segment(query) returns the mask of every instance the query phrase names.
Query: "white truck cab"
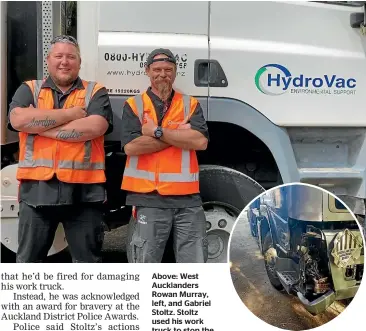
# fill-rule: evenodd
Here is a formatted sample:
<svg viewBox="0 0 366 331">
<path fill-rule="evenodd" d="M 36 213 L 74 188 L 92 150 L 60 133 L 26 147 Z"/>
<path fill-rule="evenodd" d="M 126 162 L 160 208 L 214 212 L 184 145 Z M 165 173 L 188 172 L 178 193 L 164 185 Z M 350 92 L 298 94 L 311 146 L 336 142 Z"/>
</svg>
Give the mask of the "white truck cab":
<svg viewBox="0 0 366 331">
<path fill-rule="evenodd" d="M 206 213 L 209 239 L 209 262 L 226 261 L 227 243 L 234 221 L 246 204 L 265 189 L 288 182 L 306 182 L 325 188 L 343 199 L 356 214 L 364 218 L 366 191 L 366 118 L 365 114 L 366 62 L 366 37 L 364 33 L 365 6 L 360 2 L 218 2 L 214 1 L 190 2 L 82 2 L 77 2 L 76 29 L 82 57 L 81 78 L 89 80 L 97 80 L 108 89 L 114 113 L 114 131 L 106 137 L 107 187 L 111 201 L 105 216 L 111 229 L 129 221 L 130 209 L 124 206 L 124 192 L 119 191 L 125 160 L 120 147 L 120 126 L 124 101 L 130 96 L 143 92 L 150 84 L 144 68 L 148 53 L 157 47 L 169 48 L 177 57 L 177 76 L 174 89 L 196 97 L 200 102 L 209 127 L 210 141 L 207 151 L 197 153 L 201 164 L 200 187 Z M 43 42 L 56 33 L 57 28 L 42 20 Z M 38 58 L 37 79 L 46 75 L 47 69 Z M 41 7 L 52 16 L 55 12 L 55 6 L 42 2 Z M 10 224 L 16 225 L 16 214 Z"/>
</svg>

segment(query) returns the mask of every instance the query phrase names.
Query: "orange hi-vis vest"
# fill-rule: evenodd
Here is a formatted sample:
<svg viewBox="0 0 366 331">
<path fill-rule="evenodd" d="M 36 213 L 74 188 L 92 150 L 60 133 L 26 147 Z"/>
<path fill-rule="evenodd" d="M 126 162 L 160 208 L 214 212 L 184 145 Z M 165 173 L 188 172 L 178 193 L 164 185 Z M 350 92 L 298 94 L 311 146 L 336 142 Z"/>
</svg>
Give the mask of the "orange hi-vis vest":
<svg viewBox="0 0 366 331">
<path fill-rule="evenodd" d="M 142 193 L 148 193 L 156 190 L 160 195 L 183 195 L 199 193 L 199 167 L 195 150 L 184 150 L 175 146 L 171 146 L 161 151 L 149 154 L 144 154 L 137 156 L 127 156 L 126 164 L 121 189 L 128 191 Z M 195 98 L 175 92 L 170 108 L 167 111 L 162 122 L 162 128 L 177 129 L 179 125 L 187 116 L 191 117 L 195 110 L 198 102 Z M 126 101 L 143 124 L 145 115 L 149 116 L 153 120 L 156 125 L 158 125 L 157 117 L 153 103 L 146 92 L 141 95 L 137 95 L 130 98 Z"/>
<path fill-rule="evenodd" d="M 45 181 L 51 179 L 55 174 L 60 181 L 68 183 L 101 183 L 106 181 L 104 170 L 105 168 L 104 136 L 99 137 L 85 142 L 73 142 L 61 141 L 33 134 L 23 132 L 19 132 L 19 143 L 20 149 L 17 176 L 17 180 L 40 180 Z M 82 81 L 84 89 L 75 89 L 68 96 L 63 107 L 64 109 L 76 106 L 80 106 L 86 109 L 92 96 L 103 86 L 94 82 L 90 82 Z M 25 82 L 30 88 L 33 94 L 36 108 L 41 109 L 46 109 L 50 111 L 54 108 L 53 94 L 51 88 L 41 88 L 43 80 L 34 80 Z"/>
</svg>

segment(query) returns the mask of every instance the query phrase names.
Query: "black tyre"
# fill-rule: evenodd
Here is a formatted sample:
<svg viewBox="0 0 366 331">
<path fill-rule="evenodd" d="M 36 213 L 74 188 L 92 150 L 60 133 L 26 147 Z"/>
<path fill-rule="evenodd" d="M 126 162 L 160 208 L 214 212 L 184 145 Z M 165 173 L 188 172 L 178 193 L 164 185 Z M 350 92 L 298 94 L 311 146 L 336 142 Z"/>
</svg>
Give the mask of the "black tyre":
<svg viewBox="0 0 366 331">
<path fill-rule="evenodd" d="M 200 189 L 206 216 L 208 240 L 208 263 L 227 263 L 228 244 L 230 235 L 234 224 L 240 213 L 249 202 L 264 191 L 264 188 L 248 176 L 236 170 L 222 166 L 210 165 L 205 165 L 200 168 Z"/>
<path fill-rule="evenodd" d="M 280 281 L 277 275 L 276 274 L 274 264 L 275 266 L 275 260 L 277 256 L 276 250 L 275 250 L 270 232 L 268 231 L 265 237 L 263 245 L 264 258 L 264 262 L 267 274 L 270 282 L 273 287 L 278 290 L 282 290 L 283 286 Z"/>
<path fill-rule="evenodd" d="M 240 172 L 227 167 L 211 165 L 204 165 L 200 167 L 200 192 L 206 217 L 207 224 L 208 244 L 208 263 L 227 262 L 228 243 L 231 231 L 236 220 L 243 208 L 252 200 L 261 193 L 264 192 L 264 188 L 252 179 Z M 132 254 L 130 244 L 135 226 L 135 221 L 131 219 L 129 225 L 127 240 L 127 258 L 130 263 Z M 163 262 L 172 262 L 173 257 L 172 250 L 172 238 L 170 238 L 167 244 Z"/>
</svg>

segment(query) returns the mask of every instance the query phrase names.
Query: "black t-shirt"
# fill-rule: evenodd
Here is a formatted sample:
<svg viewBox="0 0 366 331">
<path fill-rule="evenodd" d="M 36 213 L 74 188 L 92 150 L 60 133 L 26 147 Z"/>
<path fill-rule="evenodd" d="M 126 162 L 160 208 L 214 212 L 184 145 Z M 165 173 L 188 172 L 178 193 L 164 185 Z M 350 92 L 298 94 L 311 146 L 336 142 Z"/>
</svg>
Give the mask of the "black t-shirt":
<svg viewBox="0 0 366 331">
<path fill-rule="evenodd" d="M 68 205 L 83 202 L 102 202 L 106 200 L 106 191 L 103 183 L 99 184 L 78 184 L 66 183 L 59 181 L 56 176 L 47 181 L 27 180 L 22 180 L 19 189 L 19 200 L 35 207 L 49 205 Z M 113 114 L 108 94 L 106 88 L 102 88 L 93 95 L 90 101 L 87 111 L 87 115 L 102 115 L 110 124 L 106 133 L 107 134 L 113 131 Z M 58 109 L 62 108 L 69 94 L 76 89 L 85 89 L 79 76 L 70 89 L 64 93 L 58 89 L 52 79 L 48 77 L 43 84 L 41 88 L 51 88 L 53 93 L 54 105 L 54 109 Z M 15 107 L 28 107 L 31 105 L 35 106 L 33 95 L 28 85 L 24 83 L 16 90 L 9 107 L 9 114 Z M 11 126 L 10 119 L 8 122 L 8 128 L 13 131 L 17 131 Z"/>
<path fill-rule="evenodd" d="M 127 192 L 126 205 L 162 208 L 184 208 L 202 206 L 202 201 L 200 195 L 196 194 L 177 196 L 173 195 L 167 196 L 162 196 L 156 191 L 149 193 L 141 193 Z M 122 149 L 127 144 L 136 138 L 142 136 L 142 128 L 140 120 L 133 111 L 126 101 L 123 110 L 121 136 L 121 141 Z M 189 121 L 191 129 L 199 131 L 209 140 L 208 126 L 203 115 L 203 110 L 198 102 L 196 108 Z M 175 91 L 173 90 L 171 95 L 167 101 L 166 106 L 164 103 L 159 97 L 152 92 L 151 87 L 147 89 L 147 94 L 150 98 L 154 106 L 159 123 L 162 120 L 164 111 L 168 110 L 174 95 Z"/>
</svg>

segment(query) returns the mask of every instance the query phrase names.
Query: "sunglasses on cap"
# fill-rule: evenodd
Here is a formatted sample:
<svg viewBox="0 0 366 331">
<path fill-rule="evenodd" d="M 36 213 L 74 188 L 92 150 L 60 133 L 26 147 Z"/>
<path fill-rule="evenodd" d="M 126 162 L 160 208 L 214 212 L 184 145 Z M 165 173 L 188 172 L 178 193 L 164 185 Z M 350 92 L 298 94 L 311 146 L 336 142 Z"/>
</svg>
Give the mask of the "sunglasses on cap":
<svg viewBox="0 0 366 331">
<path fill-rule="evenodd" d="M 56 43 L 59 42 L 67 42 L 72 44 L 78 47 L 79 47 L 77 40 L 73 37 L 68 35 L 61 35 L 54 37 L 52 41 L 51 40 L 51 45 Z"/>
</svg>

